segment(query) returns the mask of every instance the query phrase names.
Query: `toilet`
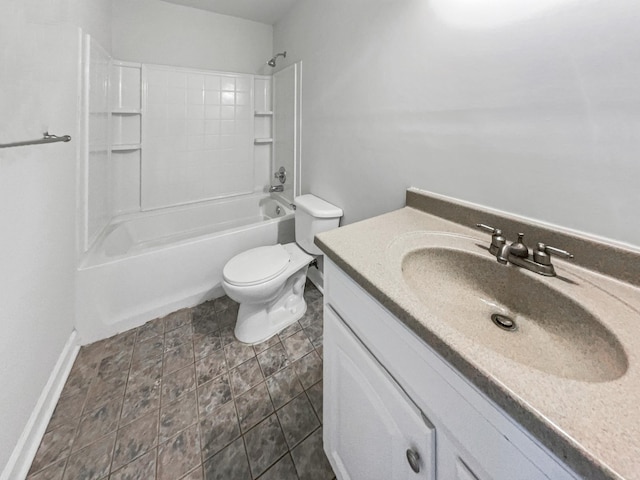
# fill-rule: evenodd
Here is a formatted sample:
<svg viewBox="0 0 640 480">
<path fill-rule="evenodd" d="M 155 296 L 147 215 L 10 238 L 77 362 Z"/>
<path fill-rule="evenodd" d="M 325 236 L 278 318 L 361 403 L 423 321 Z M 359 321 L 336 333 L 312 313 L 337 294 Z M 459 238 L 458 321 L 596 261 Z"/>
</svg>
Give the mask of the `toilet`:
<svg viewBox="0 0 640 480">
<path fill-rule="evenodd" d="M 234 333 L 237 339 L 245 343 L 254 344 L 263 342 L 302 317 L 306 311 L 307 306 L 303 296 L 308 265 L 323 252 L 312 242 L 317 233 L 337 228 L 343 213 L 341 209 L 311 194 L 307 194 L 295 198 L 295 242 L 254 248 L 238 254 L 227 262 L 223 270 L 223 288 L 228 296 L 240 304 Z"/>
</svg>

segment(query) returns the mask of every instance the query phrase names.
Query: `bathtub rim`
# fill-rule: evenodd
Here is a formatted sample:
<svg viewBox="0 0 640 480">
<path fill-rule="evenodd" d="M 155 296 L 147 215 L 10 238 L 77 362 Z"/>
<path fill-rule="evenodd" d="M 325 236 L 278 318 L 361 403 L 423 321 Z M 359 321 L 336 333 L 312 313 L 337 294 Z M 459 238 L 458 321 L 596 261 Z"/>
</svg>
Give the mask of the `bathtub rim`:
<svg viewBox="0 0 640 480">
<path fill-rule="evenodd" d="M 84 270 L 108 264 L 120 262 L 135 257 L 151 254 L 160 250 L 174 248 L 185 245 L 201 242 L 213 237 L 226 235 L 251 229 L 258 225 L 277 223 L 294 218 L 295 212 L 290 206 L 289 202 L 278 196 L 257 192 L 252 194 L 230 197 L 226 197 L 223 202 L 219 199 L 200 203 L 161 208 L 149 211 L 131 212 L 113 217 L 103 230 L 96 238 L 91 247 L 81 256 L 77 269 Z M 125 223 L 152 216 L 158 216 L 201 208 L 205 208 L 209 206 L 233 202 L 240 199 L 246 199 L 251 196 L 257 199 L 272 199 L 285 209 L 285 215 L 254 222 L 232 228 L 202 234 L 150 247 L 140 250 L 128 251 L 120 255 L 108 256 L 102 251 L 98 253 L 98 246 L 103 245 L 108 236 Z"/>
</svg>

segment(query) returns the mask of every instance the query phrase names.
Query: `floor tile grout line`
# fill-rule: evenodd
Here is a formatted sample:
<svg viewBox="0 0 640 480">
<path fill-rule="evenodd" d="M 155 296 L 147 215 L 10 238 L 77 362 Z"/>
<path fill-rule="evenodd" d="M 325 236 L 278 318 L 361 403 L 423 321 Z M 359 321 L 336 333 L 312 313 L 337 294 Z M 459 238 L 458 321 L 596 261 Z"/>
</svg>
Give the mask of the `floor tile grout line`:
<svg viewBox="0 0 640 480">
<path fill-rule="evenodd" d="M 56 462 L 61 460 L 61 458 L 56 458 L 56 459 L 48 463 L 36 471 L 32 472 L 28 471 L 28 475 L 32 475 L 39 474 L 43 470 L 51 466 Z M 72 439 L 72 443 L 69 447 L 69 452 L 64 458 L 68 460 L 68 458 L 71 454 L 71 450 L 73 443 L 75 440 L 75 436 L 77 432 L 78 425 L 76 425 L 74 429 L 74 433 Z M 42 445 L 43 440 L 44 438 L 44 434 L 42 440 L 41 440 L 37 450 L 36 455 L 32 461 L 30 468 L 31 469 L 36 458 L 37 458 L 37 454 Z M 66 426 L 62 424 L 48 432 L 45 432 L 45 434 L 52 432 Z M 65 466 L 66 469 L 66 463 Z"/>
<path fill-rule="evenodd" d="M 75 426 L 73 435 L 71 443 L 69 446 L 69 450 L 67 455 L 63 458 L 65 461 L 62 471 L 63 470 L 62 476 L 63 478 L 66 471 L 66 467 L 68 463 L 69 458 L 72 453 L 73 444 L 75 441 L 81 418 L 79 418 Z M 59 458 L 49 463 L 40 469 L 32 473 L 31 475 L 35 475 L 39 473 L 46 468 L 53 465 L 57 461 L 61 461 Z M 55 428 L 49 431 L 50 432 L 45 431 L 43 438 L 46 434 L 65 426 L 63 423 Z M 89 389 L 92 382 L 93 382 L 93 377 L 92 379 L 86 393 L 87 397 L 88 395 Z M 43 440 L 42 438 L 39 444 L 38 450 L 41 448 Z M 83 404 L 82 411 L 86 402 L 86 396 Z M 36 457 L 35 456 L 32 462 L 35 461 Z M 36 456 L 37 456 L 38 451 L 36 451 Z M 30 468 L 33 466 L 31 465 Z"/>
<path fill-rule="evenodd" d="M 249 450 L 244 439 L 247 434 L 256 428 L 262 423 L 267 420 L 270 416 L 275 415 L 279 427 L 285 441 L 285 445 L 287 448 L 286 452 L 282 455 L 275 461 L 268 466 L 261 474 L 255 477 L 251 473 L 252 479 L 256 479 L 261 476 L 278 461 L 287 454 L 291 452 L 284 436 L 284 431 L 276 410 L 274 408 L 274 411 L 255 425 L 248 430 L 248 431 L 241 435 L 245 443 L 245 450 L 247 454 L 247 457 L 251 472 L 251 465 L 248 453 Z"/>
<path fill-rule="evenodd" d="M 234 409 L 236 413 L 236 423 L 237 421 L 239 435 L 242 436 L 242 430 L 240 424 L 239 414 L 233 390 L 230 383 L 230 377 L 229 380 L 229 388 L 231 397 L 229 401 L 233 403 Z M 205 459 L 205 455 L 201 444 L 201 457 L 203 469 L 203 476 L 206 472 L 204 470 L 204 464 L 214 456 L 239 438 L 237 437 L 216 452 Z M 209 383 L 222 376 L 229 373 L 228 364 L 226 358 L 226 354 L 224 351 L 224 346 L 221 337 L 221 347 L 225 363 L 224 368 L 225 371 L 221 374 L 208 381 L 203 383 L 202 385 Z M 205 416 L 211 416 L 216 411 L 225 406 L 228 402 L 217 406 L 211 413 Z M 198 399 L 198 409 L 197 413 L 198 417 L 198 425 L 200 425 L 201 418 L 199 404 L 199 395 L 197 395 Z M 196 370 L 196 387 L 199 388 L 197 374 Z M 215 316 L 217 321 L 217 312 L 214 312 Z M 219 329 L 218 333 L 223 329 Z"/>
<path fill-rule="evenodd" d="M 110 432 L 98 438 L 74 452 L 73 447 L 76 441 L 79 431 L 82 419 L 83 411 L 80 414 L 80 418 L 74 430 L 74 434 L 65 463 L 62 476 L 61 478 L 64 480 L 71 456 L 79 452 L 107 436 Z M 88 397 L 89 389 L 98 377 L 100 365 L 104 359 L 110 355 L 105 356 L 104 351 L 94 370 L 94 374 L 89 384 L 87 395 Z M 111 466 L 111 460 L 109 460 L 108 472 L 110 472 Z M 87 398 L 85 398 L 85 402 L 83 404 L 83 410 L 86 404 Z M 115 440 L 113 445 L 111 455 L 113 455 L 113 449 L 115 446 Z"/>
<path fill-rule="evenodd" d="M 259 480 L 276 464 L 283 458 L 288 455 L 290 455 L 290 451 L 287 447 L 287 451 L 279 457 L 264 470 L 259 476 L 254 478 L 252 477 L 253 480 Z M 298 476 L 297 473 L 296 471 L 296 476 Z"/>
<path fill-rule="evenodd" d="M 156 439 L 155 442 L 155 459 L 154 480 L 158 478 L 159 461 L 160 461 L 159 454 L 160 456 L 160 433 L 161 419 L 162 397 L 162 391 L 164 383 L 164 355 L 163 353 L 162 362 L 162 370 L 160 390 L 160 404 L 157 413 Z M 163 343 L 163 351 L 164 349 L 164 341 Z"/>
<path fill-rule="evenodd" d="M 320 416 L 316 410 L 316 408 L 311 399 L 308 393 L 309 390 L 317 385 L 322 382 L 323 382 L 324 378 L 322 378 L 316 382 L 306 389 L 304 391 L 307 395 L 308 399 L 312 406 L 312 410 L 313 410 L 320 423 L 321 427 L 322 426 L 324 425 L 323 420 Z"/>
<path fill-rule="evenodd" d="M 112 449 L 111 459 L 109 463 L 108 476 L 110 476 L 112 472 L 114 456 L 115 454 L 115 446 L 117 443 L 118 438 L 118 434 L 120 430 L 123 410 L 127 391 L 127 387 L 129 383 L 133 361 L 133 354 L 138 337 L 138 329 L 136 328 L 135 332 L 135 336 L 132 347 L 131 356 L 129 360 L 129 366 L 126 379 L 125 384 L 122 401 L 120 408 L 120 410 L 116 424 L 116 432 L 114 442 Z"/>
<path fill-rule="evenodd" d="M 286 403 L 280 407 L 280 409 L 276 409 L 273 400 L 271 392 L 267 385 L 267 392 L 272 403 L 273 409 L 274 407 L 274 411 L 271 415 L 275 415 L 282 434 L 285 441 L 285 444 L 287 448 L 287 451 L 283 456 L 291 453 L 291 451 L 284 435 L 284 430 L 282 426 L 282 424 L 278 415 L 277 416 L 277 412 L 293 400 L 293 398 L 291 399 Z M 294 469 L 296 470 L 296 475 L 299 479 L 299 474 L 297 470 L 298 469 L 295 469 L 295 464 L 293 461 L 293 457 L 292 459 L 292 463 L 294 463 Z M 293 373 L 297 380 L 299 381 L 297 374 L 294 369 L 293 369 Z M 277 462 L 276 460 L 273 465 L 269 466 L 262 475 Z M 293 368 L 292 364 L 287 366 Z M 265 380 L 265 385 L 266 383 L 266 378 Z M 296 396 L 293 397 L 296 398 Z M 286 350 L 285 353 L 286 355 Z"/>
<path fill-rule="evenodd" d="M 225 362 L 229 376 L 231 399 L 233 402 L 239 429 L 240 436 L 242 439 L 251 477 L 254 478 L 247 448 L 245 435 L 253 429 L 272 414 L 275 414 L 275 407 L 271 398 L 271 395 L 266 384 L 266 378 L 259 362 L 253 345 L 251 345 L 253 353 L 253 357 L 230 369 L 228 362 Z M 236 399 L 240 396 L 257 387 L 264 382 L 273 412 L 256 424 L 254 425 L 245 432 L 242 427 L 240 415 Z M 231 384 L 230 372 L 245 363 L 251 360 L 254 357 L 258 363 L 259 368 L 263 377 L 261 382 L 239 395 L 236 395 L 232 385 Z M 232 443 L 238 439 L 236 438 L 217 453 L 228 447 Z M 224 354 L 226 359 L 227 355 L 225 350 Z M 214 453 L 209 459 L 216 455 Z"/>
<path fill-rule="evenodd" d="M 115 449 L 119 438 L 121 429 L 128 426 L 147 415 L 142 415 L 123 425 L 122 422 L 122 415 L 130 378 L 133 367 L 133 358 L 136 346 L 137 345 L 143 342 L 139 342 L 139 326 L 135 330 L 136 339 L 134 339 L 125 386 L 120 413 L 117 424 L 116 434 L 109 469 L 109 476 L 116 471 L 125 467 L 142 456 L 153 450 L 157 446 L 159 435 L 159 419 L 156 428 L 156 446 L 151 448 L 125 463 L 114 470 L 113 465 L 115 453 Z M 154 335 L 149 339 L 143 340 L 146 341 L 161 335 Z M 163 336 L 164 334 L 164 321 L 163 324 Z M 157 451 L 156 453 L 156 465 L 157 463 Z M 152 415 L 153 412 L 147 414 Z"/>
<path fill-rule="evenodd" d="M 323 425 L 322 424 L 315 428 L 309 433 L 292 448 L 289 450 L 291 451 L 296 449 L 316 432 L 321 429 L 323 429 Z M 292 458 L 294 465 L 295 466 L 296 466 L 295 459 L 293 459 L 293 455 L 292 454 Z"/>
<path fill-rule="evenodd" d="M 239 425 L 237 409 L 236 410 L 236 420 L 238 427 L 239 435 L 231 440 L 227 443 L 221 448 L 212 454 L 206 457 L 201 447 L 202 466 L 203 465 L 216 455 L 226 448 L 232 443 L 236 441 L 239 438 L 243 436 L 242 432 Z M 214 410 L 214 412 L 226 406 L 230 402 L 227 402 Z M 235 401 L 234 403 L 234 409 L 235 407 Z"/>
<path fill-rule="evenodd" d="M 280 411 L 296 399 L 303 395 L 306 395 L 306 391 L 304 390 L 298 394 L 284 405 L 277 410 Z M 297 442 L 293 446 L 289 447 L 289 451 L 295 448 L 299 445 L 310 435 L 318 428 L 314 428 L 310 433 Z M 317 416 L 314 410 L 314 415 L 317 419 Z M 319 426 L 321 427 L 322 423 L 320 422 Z M 311 403 L 307 396 L 307 400 Z M 313 411 L 313 407 L 311 404 L 312 408 L 312 412 Z M 284 433 L 284 428 L 283 431 Z M 285 440 L 286 442 L 286 437 Z M 288 441 L 287 444 L 288 446 Z"/>
<path fill-rule="evenodd" d="M 199 437 L 199 453 L 200 463 L 199 465 L 202 471 L 203 480 L 205 475 L 204 468 L 203 443 L 203 437 L 201 433 L 201 429 L 200 402 L 198 391 L 198 385 L 197 370 L 195 364 L 195 345 L 193 337 L 194 333 L 192 333 L 191 340 L 193 345 L 194 361 L 194 383 L 195 385 L 194 390 L 196 405 L 196 430 Z M 193 323 L 193 316 L 191 316 L 191 323 Z M 196 468 L 191 471 L 195 471 L 197 467 Z"/>
<path fill-rule="evenodd" d="M 307 399 L 311 405 L 312 409 L 313 412 L 316 418 L 319 422 L 320 426 L 323 426 L 323 422 L 316 411 L 316 409 L 313 404 L 313 403 L 310 398 L 308 393 L 308 389 L 304 391 L 304 392 L 307 397 Z M 315 385 L 320 382 L 317 382 Z"/>
<path fill-rule="evenodd" d="M 200 451 L 200 455 L 196 457 L 200 459 L 200 461 L 199 465 L 202 466 L 202 460 L 201 456 L 202 448 L 202 438 L 200 434 L 200 431 L 198 422 L 196 422 L 196 430 L 195 428 L 197 438 L 198 446 L 198 450 Z M 203 473 L 204 475 L 204 470 Z"/>
<path fill-rule="evenodd" d="M 283 437 L 285 441 L 285 445 L 287 446 L 287 451 L 284 455 L 288 454 L 291 455 L 291 450 L 285 436 L 284 435 L 284 429 L 282 426 L 282 422 L 281 422 L 276 410 L 275 412 L 276 418 L 280 427 Z M 299 479 L 299 475 L 296 468 L 296 474 Z M 292 460 L 292 464 L 293 463 L 293 457 L 291 456 Z M 265 471 L 265 472 L 268 471 L 268 467 Z M 294 463 L 294 467 L 295 469 L 295 465 Z M 274 464 L 277 463 L 276 461 Z"/>
<path fill-rule="evenodd" d="M 157 437 L 156 466 L 155 477 L 157 480 L 160 463 L 160 446 L 163 445 L 189 428 L 194 425 L 194 423 L 180 430 L 175 434 L 171 436 L 163 442 L 160 442 L 160 431 L 162 419 L 162 411 L 163 407 L 162 396 L 162 392 L 164 387 L 165 373 L 168 375 L 185 368 L 190 365 L 193 365 L 195 371 L 195 350 L 193 342 L 193 329 L 189 338 L 191 343 L 192 362 L 171 372 L 165 372 L 165 356 L 168 352 L 164 350 L 164 344 L 163 344 L 162 367 L 160 383 L 158 416 Z M 194 387 L 194 392 L 196 399 L 196 434 L 198 437 L 198 444 L 201 444 L 199 435 L 198 414 L 198 397 L 197 392 Z M 192 319 L 192 315 L 190 310 L 189 315 L 189 324 L 191 327 Z M 164 342 L 166 342 L 166 324 L 164 332 L 165 333 Z M 185 392 L 180 396 L 183 397 L 189 392 Z M 178 348 L 183 344 L 181 344 L 174 348 Z M 180 397 L 174 401 L 180 400 Z M 186 341 L 182 343 L 187 343 Z"/>
<path fill-rule="evenodd" d="M 242 433 L 241 436 L 243 443 L 247 464 L 249 468 L 249 473 L 251 478 L 253 479 L 254 477 L 251 466 L 251 462 L 249 458 L 248 450 L 246 442 L 245 433 Z M 260 421 L 259 423 L 255 426 L 259 425 Z M 256 426 L 252 427 L 253 428 Z"/>
<path fill-rule="evenodd" d="M 185 478 L 193 473 L 200 468 L 201 470 L 203 467 L 202 463 L 199 464 L 199 465 L 193 468 L 183 475 L 184 476 L 179 477 L 179 480 L 184 480 Z M 202 472 L 203 474 L 203 479 L 204 477 L 204 472 Z"/>
<path fill-rule="evenodd" d="M 32 472 L 28 471 L 27 479 L 35 475 L 39 474 L 44 470 L 52 466 L 57 462 L 58 462 L 64 459 L 65 463 L 62 470 L 63 470 L 63 475 L 66 468 L 66 465 L 71 454 L 72 453 L 70 453 L 65 456 L 61 458 L 57 458 L 36 471 Z M 39 449 L 42 444 L 42 441 L 39 447 Z M 60 425 L 63 426 L 65 425 Z M 35 456 L 34 459 L 35 461 Z"/>
<path fill-rule="evenodd" d="M 238 427 L 239 436 L 233 439 L 216 452 L 205 458 L 205 455 L 201 444 L 201 452 L 203 475 L 205 474 L 204 465 L 212 458 L 240 438 L 242 438 L 249 467 L 251 469 L 248 457 L 248 452 L 241 425 L 240 424 L 240 415 L 237 405 L 236 398 L 244 393 L 237 395 L 236 394 L 231 384 L 231 379 L 230 377 L 231 371 L 237 368 L 241 365 L 257 357 L 255 350 L 253 352 L 253 357 L 230 369 L 225 349 L 226 345 L 224 345 L 221 337 L 221 347 L 225 361 L 225 372 L 212 379 L 208 382 L 203 383 L 203 385 L 212 381 L 226 374 L 228 375 L 230 393 L 231 397 L 229 401 L 233 403 L 234 410 L 236 415 L 236 423 Z M 228 402 L 217 407 L 207 416 L 211 416 L 216 411 L 225 406 Z M 258 386 L 261 382 L 251 387 L 248 391 Z M 198 405 L 198 416 L 200 421 L 200 410 Z M 221 332 L 224 327 L 223 327 L 216 331 Z M 215 313 L 217 319 L 218 312 Z M 263 377 L 263 383 L 265 380 Z"/>
<path fill-rule="evenodd" d="M 73 447 L 77 439 L 84 412 L 82 412 L 79 420 L 74 432 L 74 434 L 70 449 L 65 462 L 62 478 L 64 478 L 69 464 L 70 457 L 98 442 L 104 439 L 115 432 L 117 436 L 119 417 L 116 425 L 116 430 L 111 431 L 104 434 L 88 443 L 88 444 L 81 447 L 77 450 L 73 452 Z M 91 379 L 88 389 L 96 380 L 100 371 L 99 369 L 101 362 L 110 355 L 105 356 L 103 355 L 96 368 L 92 379 Z M 113 458 L 113 454 L 115 447 L 116 438 L 114 438 L 114 443 L 111 448 L 111 457 L 109 461 L 107 478 L 110 475 L 111 465 Z M 85 397 L 85 402 L 83 405 L 83 410 L 87 400 Z M 89 391 L 87 389 L 87 397 Z M 129 363 L 132 361 L 129 358 Z"/>
</svg>

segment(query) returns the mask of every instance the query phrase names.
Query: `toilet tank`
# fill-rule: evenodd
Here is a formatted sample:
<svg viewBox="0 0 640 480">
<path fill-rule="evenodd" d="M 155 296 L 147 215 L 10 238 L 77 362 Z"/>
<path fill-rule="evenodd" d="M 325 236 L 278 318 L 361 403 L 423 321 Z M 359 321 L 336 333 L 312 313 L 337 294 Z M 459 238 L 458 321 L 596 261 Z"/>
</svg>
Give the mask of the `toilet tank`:
<svg viewBox="0 0 640 480">
<path fill-rule="evenodd" d="M 294 202 L 296 206 L 295 217 L 295 231 L 296 243 L 307 252 L 314 255 L 321 255 L 322 251 L 314 244 L 314 236 L 319 233 L 339 227 L 339 221 L 343 214 L 341 209 L 311 194 L 306 194 L 295 198 Z"/>
</svg>

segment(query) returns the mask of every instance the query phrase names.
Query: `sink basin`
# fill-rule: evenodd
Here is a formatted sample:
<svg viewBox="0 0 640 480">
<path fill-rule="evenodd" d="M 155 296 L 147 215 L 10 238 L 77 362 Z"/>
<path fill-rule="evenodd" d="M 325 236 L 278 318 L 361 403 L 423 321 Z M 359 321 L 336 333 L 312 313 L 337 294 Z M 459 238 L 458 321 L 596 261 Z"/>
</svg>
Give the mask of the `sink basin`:
<svg viewBox="0 0 640 480">
<path fill-rule="evenodd" d="M 588 292 L 590 285 L 584 286 L 566 278 L 547 278 L 511 265 L 500 265 L 487 251 L 487 242 L 464 236 L 423 232 L 402 237 L 390 246 L 389 254 L 407 289 L 435 316 L 475 342 L 512 360 L 556 376 L 588 382 L 602 382 L 615 380 L 624 374 L 629 366 L 624 349 L 616 337 L 582 301 L 591 295 L 576 300 L 570 288 Z"/>
</svg>

